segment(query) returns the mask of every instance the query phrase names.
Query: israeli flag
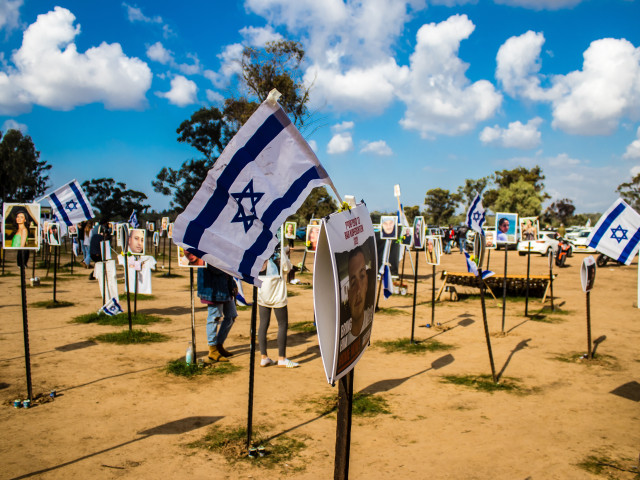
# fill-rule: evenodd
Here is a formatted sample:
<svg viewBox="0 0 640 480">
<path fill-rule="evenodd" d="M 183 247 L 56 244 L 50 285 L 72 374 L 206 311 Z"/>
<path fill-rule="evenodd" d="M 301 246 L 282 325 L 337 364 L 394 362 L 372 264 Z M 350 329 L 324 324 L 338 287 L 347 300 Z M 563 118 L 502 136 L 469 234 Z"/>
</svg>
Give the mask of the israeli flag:
<svg viewBox="0 0 640 480">
<path fill-rule="evenodd" d="M 72 248 L 73 252 L 76 257 L 80 256 L 80 249 L 77 237 L 72 237 Z"/>
<path fill-rule="evenodd" d="M 476 277 L 480 275 L 483 280 L 491 276 L 495 275 L 495 272 L 487 270 L 480 272 L 475 262 L 471 259 L 469 254 L 465 251 L 464 251 L 467 267 L 468 272 L 473 274 Z"/>
<path fill-rule="evenodd" d="M 239 279 L 234 277 L 234 281 L 235 281 L 237 287 L 236 304 L 240 306 L 250 306 L 251 304 L 247 302 L 244 296 L 243 288 L 242 283 Z"/>
<path fill-rule="evenodd" d="M 621 199 L 618 199 L 602 216 L 592 231 L 588 239 L 588 245 L 600 252 L 622 263 L 629 265 L 638 251 L 640 246 L 640 215 Z"/>
<path fill-rule="evenodd" d="M 133 228 L 138 228 L 139 226 L 138 219 L 137 221 L 137 216 L 135 210 L 134 210 L 130 216 L 128 220 L 129 225 Z"/>
<path fill-rule="evenodd" d="M 482 228 L 485 221 L 485 211 L 482 205 L 481 197 L 479 193 L 477 193 L 467 212 L 466 223 L 469 227 L 484 236 L 485 234 L 483 228 Z"/>
<path fill-rule="evenodd" d="M 91 206 L 78 182 L 75 179 L 47 196 L 52 208 L 52 212 L 54 216 L 60 219 L 68 226 L 75 224 L 94 218 L 94 214 Z"/>
<path fill-rule="evenodd" d="M 288 216 L 294 214 L 313 188 L 323 185 L 334 185 L 312 150 L 277 102 L 267 99 L 255 112 L 229 143 L 216 162 L 187 208 L 175 220 L 173 235 L 174 243 L 193 253 L 208 263 L 250 284 L 261 286 L 258 275 L 264 263 L 271 255 L 278 241 L 275 233 Z"/>
<path fill-rule="evenodd" d="M 383 294 L 386 299 L 390 297 L 393 293 L 393 286 L 389 263 L 388 264 L 383 265 L 384 270 L 383 277 Z"/>
<path fill-rule="evenodd" d="M 98 312 L 98 314 L 103 313 L 109 316 L 113 316 L 124 312 L 121 306 L 116 298 L 114 297 L 101 308 Z"/>
</svg>

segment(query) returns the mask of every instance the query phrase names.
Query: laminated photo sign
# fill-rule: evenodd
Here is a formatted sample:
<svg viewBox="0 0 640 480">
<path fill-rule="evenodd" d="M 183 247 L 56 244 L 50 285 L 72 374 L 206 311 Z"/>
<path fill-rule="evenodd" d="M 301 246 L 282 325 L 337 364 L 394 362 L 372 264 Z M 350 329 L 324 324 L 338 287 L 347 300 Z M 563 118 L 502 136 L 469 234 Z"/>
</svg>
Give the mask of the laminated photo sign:
<svg viewBox="0 0 640 480">
<path fill-rule="evenodd" d="M 496 215 L 496 239 L 497 243 L 504 243 L 515 244 L 518 240 L 518 214 L 514 213 L 508 213 L 498 212 Z"/>
<path fill-rule="evenodd" d="M 329 383 L 333 384 L 351 370 L 360 359 L 369 343 L 373 321 L 375 300 L 377 253 L 373 228 L 368 210 L 363 203 L 355 208 L 334 214 L 323 219 L 320 232 L 314 265 L 314 304 L 319 344 L 326 376 Z"/>
<path fill-rule="evenodd" d="M 3 249 L 27 249 L 38 250 L 40 246 L 40 232 L 39 228 L 40 216 L 40 204 L 36 203 L 24 204 L 3 203 Z"/>
<path fill-rule="evenodd" d="M 584 259 L 581 268 L 581 280 L 582 288 L 584 292 L 589 292 L 593 288 L 595 280 L 596 270 L 596 263 L 592 255 Z"/>
</svg>

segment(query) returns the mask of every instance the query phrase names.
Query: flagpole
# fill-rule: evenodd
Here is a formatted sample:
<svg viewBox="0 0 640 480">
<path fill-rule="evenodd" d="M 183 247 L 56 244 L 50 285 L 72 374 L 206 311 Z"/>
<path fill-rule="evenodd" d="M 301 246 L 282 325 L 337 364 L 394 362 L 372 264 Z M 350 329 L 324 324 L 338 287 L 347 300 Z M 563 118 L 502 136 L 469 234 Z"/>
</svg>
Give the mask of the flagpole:
<svg viewBox="0 0 640 480">
<path fill-rule="evenodd" d="M 508 259 L 507 255 L 508 249 L 507 243 L 504 244 L 505 252 L 504 266 L 503 287 L 503 293 L 502 316 L 502 333 L 504 333 L 505 325 L 506 303 L 507 281 L 507 263 Z"/>
<path fill-rule="evenodd" d="M 527 253 L 527 267 L 526 288 L 525 310 L 525 317 L 528 317 L 528 311 L 529 295 L 530 273 L 530 262 L 531 254 L 529 250 Z"/>
<path fill-rule="evenodd" d="M 250 357 L 249 380 L 248 406 L 247 427 L 247 438 L 246 443 L 247 451 L 249 452 L 251 448 L 252 428 L 253 406 L 254 383 L 255 361 L 255 342 L 257 318 L 258 287 L 254 285 L 253 288 L 253 302 L 251 314 L 250 335 Z"/>
<path fill-rule="evenodd" d="M 415 315 L 416 311 L 417 285 L 418 273 L 419 257 L 419 253 L 416 249 L 416 262 L 414 274 L 414 283 L 413 304 L 412 319 L 410 343 L 413 345 L 414 341 Z"/>
<path fill-rule="evenodd" d="M 194 269 L 190 267 L 190 283 L 191 317 L 191 333 L 192 343 L 194 354 L 194 361 L 196 360 L 197 354 L 195 331 L 195 311 L 194 288 Z"/>
<path fill-rule="evenodd" d="M 24 250 L 18 250 L 18 261 L 20 269 L 21 283 L 21 290 L 23 325 L 24 351 L 25 351 L 25 365 L 27 386 L 28 398 L 31 401 L 33 397 L 32 390 L 31 370 L 30 359 L 29 337 L 28 330 L 27 305 L 25 271 L 25 267 L 28 257 L 28 253 Z"/>
</svg>

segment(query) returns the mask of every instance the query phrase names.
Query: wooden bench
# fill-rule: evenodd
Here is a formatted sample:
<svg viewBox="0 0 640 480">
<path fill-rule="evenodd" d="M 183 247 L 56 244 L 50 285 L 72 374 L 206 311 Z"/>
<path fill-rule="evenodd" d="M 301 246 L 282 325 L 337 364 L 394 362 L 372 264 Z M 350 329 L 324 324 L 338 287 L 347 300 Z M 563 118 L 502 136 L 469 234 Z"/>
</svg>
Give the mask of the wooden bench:
<svg viewBox="0 0 640 480">
<path fill-rule="evenodd" d="M 444 280 L 436 296 L 436 301 L 439 301 L 441 295 L 447 286 L 454 285 L 478 288 L 478 281 L 476 276 L 467 272 L 451 272 L 443 271 L 441 278 Z M 541 303 L 545 302 L 548 292 L 550 284 L 550 277 L 547 275 L 529 275 L 529 296 L 535 296 L 542 295 Z M 514 296 L 526 294 L 526 275 L 507 275 L 506 279 L 507 285 L 507 293 Z M 494 292 L 502 293 L 504 286 L 504 275 L 500 274 L 496 274 L 483 280 L 484 284 L 491 295 L 497 300 L 496 296 Z"/>
</svg>

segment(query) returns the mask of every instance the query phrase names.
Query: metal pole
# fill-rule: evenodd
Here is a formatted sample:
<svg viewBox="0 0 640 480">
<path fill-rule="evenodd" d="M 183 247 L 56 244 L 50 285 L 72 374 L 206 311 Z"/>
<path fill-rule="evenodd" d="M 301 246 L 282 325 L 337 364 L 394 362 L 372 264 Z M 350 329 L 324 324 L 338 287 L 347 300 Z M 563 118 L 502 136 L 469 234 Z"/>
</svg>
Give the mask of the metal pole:
<svg viewBox="0 0 640 480">
<path fill-rule="evenodd" d="M 590 310 L 590 291 L 586 291 L 586 302 L 587 324 L 587 331 L 588 353 L 588 358 L 591 359 L 593 358 L 591 339 L 591 333 Z"/>
<path fill-rule="evenodd" d="M 195 340 L 195 311 L 194 288 L 194 269 L 190 268 L 190 285 L 191 307 L 191 332 L 192 344 L 194 352 L 194 360 L 195 360 L 197 353 L 196 345 Z"/>
<path fill-rule="evenodd" d="M 551 305 L 552 311 L 555 311 L 554 303 L 553 284 L 553 256 L 552 254 L 549 258 L 549 273 L 550 289 Z"/>
<path fill-rule="evenodd" d="M 507 244 L 505 244 L 505 253 L 504 266 L 503 289 L 503 293 L 502 316 L 502 333 L 504 333 L 505 327 L 506 301 L 507 283 L 507 262 L 508 258 L 507 253 L 508 251 Z"/>
<path fill-rule="evenodd" d="M 170 277 L 171 275 L 171 261 L 172 257 L 171 253 L 172 249 L 171 244 L 171 239 L 169 242 L 169 266 L 168 273 Z"/>
<path fill-rule="evenodd" d="M 57 301 L 56 299 L 57 279 L 57 259 L 58 247 L 53 247 L 54 251 L 54 257 L 53 264 L 54 262 L 53 289 L 53 301 L 54 305 Z"/>
<path fill-rule="evenodd" d="M 258 289 L 254 284 L 253 289 L 253 300 L 251 316 L 250 335 L 250 357 L 249 380 L 248 412 L 247 421 L 247 440 L 246 445 L 248 452 L 251 447 L 252 429 L 253 405 L 254 382 L 255 360 L 255 344 L 257 317 L 257 301 Z"/>
<path fill-rule="evenodd" d="M 134 296 L 134 315 L 137 315 L 137 304 L 138 284 L 138 271 L 136 268 L 135 273 L 135 277 Z"/>
<path fill-rule="evenodd" d="M 106 304 L 106 263 L 105 259 L 106 255 L 105 248 L 105 242 L 101 242 L 101 249 L 102 271 L 102 291 L 103 305 Z"/>
<path fill-rule="evenodd" d="M 489 266 L 490 264 L 490 255 L 491 249 L 488 249 L 487 256 L 487 263 L 486 270 L 490 270 Z"/>
<path fill-rule="evenodd" d="M 28 397 L 29 401 L 33 400 L 31 374 L 30 358 L 29 341 L 28 328 L 27 307 L 26 290 L 25 271 L 25 265 L 29 256 L 23 249 L 18 251 L 21 281 L 21 290 L 23 325 L 24 348 L 25 352 L 25 364 L 27 385 Z"/>
<path fill-rule="evenodd" d="M 354 368 L 348 374 L 344 376 L 339 380 L 338 395 L 337 418 L 334 472 L 334 480 L 348 480 L 349 468 L 350 446 L 352 415 L 353 393 Z"/>
<path fill-rule="evenodd" d="M 432 308 L 431 323 L 432 327 L 435 326 L 435 285 L 436 269 L 436 265 L 432 265 Z"/>
<path fill-rule="evenodd" d="M 166 237 L 163 236 L 163 253 L 162 251 L 163 259 L 163 269 L 165 265 L 165 261 L 166 241 Z"/>
<path fill-rule="evenodd" d="M 378 283 L 378 287 L 376 300 L 375 309 L 376 313 L 379 309 L 379 303 L 380 295 L 382 288 L 382 282 L 384 275 L 385 274 L 382 274 Z"/>
<path fill-rule="evenodd" d="M 525 316 L 528 316 L 529 291 L 530 277 L 530 263 L 531 253 L 527 251 L 527 269 L 526 286 L 526 290 L 525 311 Z"/>
<path fill-rule="evenodd" d="M 123 252 L 124 261 L 125 275 L 125 279 L 127 299 L 127 307 L 128 317 L 129 331 L 132 332 L 132 320 L 131 311 L 130 296 L 129 273 L 128 257 L 127 253 Z"/>
<path fill-rule="evenodd" d="M 481 303 L 483 317 L 483 321 L 486 341 L 488 350 L 493 381 L 497 384 L 497 379 L 496 375 L 494 362 L 489 332 L 487 318 L 486 314 L 485 297 L 484 292 L 485 288 L 484 283 L 481 276 L 479 276 L 478 281 L 480 289 Z"/>
<path fill-rule="evenodd" d="M 414 274 L 414 285 L 413 304 L 412 321 L 411 330 L 411 334 L 410 343 L 413 344 L 414 342 L 415 317 L 416 308 L 417 288 L 418 269 L 419 261 L 419 252 L 416 255 L 416 262 Z"/>
<path fill-rule="evenodd" d="M 403 285 L 404 271 L 405 265 L 406 255 L 409 254 L 409 251 L 405 246 L 401 246 L 401 248 L 405 248 L 405 251 L 403 257 L 401 273 L 400 280 L 400 288 L 401 290 Z"/>
</svg>

